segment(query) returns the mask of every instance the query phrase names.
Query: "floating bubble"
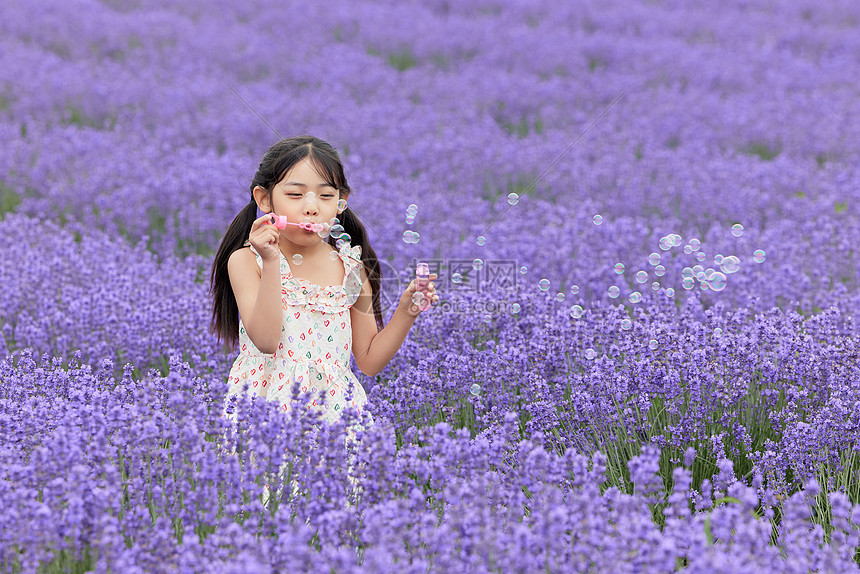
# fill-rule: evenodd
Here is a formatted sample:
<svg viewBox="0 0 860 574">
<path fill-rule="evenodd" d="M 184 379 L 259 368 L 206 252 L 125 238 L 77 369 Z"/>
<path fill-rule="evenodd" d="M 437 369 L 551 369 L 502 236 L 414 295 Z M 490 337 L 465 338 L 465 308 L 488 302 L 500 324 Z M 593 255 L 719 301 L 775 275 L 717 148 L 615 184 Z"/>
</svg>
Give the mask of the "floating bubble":
<svg viewBox="0 0 860 574">
<path fill-rule="evenodd" d="M 583 313 L 583 308 L 579 305 L 574 305 L 570 307 L 570 316 L 577 319 L 581 317 Z"/>
<path fill-rule="evenodd" d="M 347 201 L 344 199 L 339 199 L 337 204 L 337 208 L 338 212 L 341 212 L 345 210 L 347 206 Z"/>
<path fill-rule="evenodd" d="M 408 243 L 412 243 L 412 236 L 413 232 L 411 230 L 407 230 L 403 232 L 402 237 L 404 242 Z"/>
<path fill-rule="evenodd" d="M 648 344 L 650 350 L 655 350 L 658 348 L 658 341 L 655 339 L 651 339 Z"/>
<path fill-rule="evenodd" d="M 646 271 L 641 270 L 636 273 L 635 277 L 637 282 L 641 284 L 646 282 L 648 278 L 648 275 Z"/>
<path fill-rule="evenodd" d="M 616 263 L 614 267 L 614 270 L 616 274 L 622 274 L 624 273 L 625 267 L 623 263 Z"/>
<path fill-rule="evenodd" d="M 470 392 L 473 396 L 477 396 L 480 395 L 481 391 L 481 387 L 479 384 L 475 383 L 470 386 Z"/>
<path fill-rule="evenodd" d="M 613 285 L 608 288 L 608 294 L 610 298 L 616 298 L 620 295 L 620 291 L 619 287 Z"/>
<path fill-rule="evenodd" d="M 328 256 L 330 260 L 334 261 L 338 259 L 339 257 L 338 252 L 333 250 L 329 252 Z"/>
<path fill-rule="evenodd" d="M 654 268 L 654 272 L 658 277 L 662 277 L 665 273 L 666 268 L 662 265 L 658 265 Z"/>
<path fill-rule="evenodd" d="M 726 274 L 730 274 L 734 273 L 738 271 L 740 266 L 740 260 L 736 256 L 732 255 L 730 256 L 724 257 L 720 264 L 720 268 L 722 272 Z"/>
<path fill-rule="evenodd" d="M 312 191 L 308 191 L 305 196 L 305 201 L 310 203 L 316 199 L 316 194 Z"/>
<path fill-rule="evenodd" d="M 700 283 L 700 289 L 703 291 L 705 291 L 709 289 L 709 282 L 706 280 L 705 280 Z"/>
<path fill-rule="evenodd" d="M 518 203 L 519 199 L 519 195 L 516 193 L 511 192 L 507 197 L 507 200 L 510 205 L 514 205 Z"/>
<path fill-rule="evenodd" d="M 670 236 L 672 240 L 672 245 L 676 247 L 681 245 L 682 241 L 682 237 L 680 235 L 676 234 L 671 234 Z"/>
<path fill-rule="evenodd" d="M 513 314 L 517 314 L 520 312 L 521 308 L 520 304 L 514 302 L 511 306 L 511 313 Z"/>
<path fill-rule="evenodd" d="M 659 282 L 655 281 L 653 283 L 652 281 L 651 287 L 653 291 L 657 291 L 659 290 L 661 286 Z"/>
<path fill-rule="evenodd" d="M 682 271 L 682 277 L 691 277 L 695 274 L 693 269 L 689 267 L 685 267 Z"/>
<path fill-rule="evenodd" d="M 410 225 L 414 223 L 414 217 L 411 217 L 407 216 L 405 222 Z"/>
<path fill-rule="evenodd" d="M 548 290 L 550 286 L 550 282 L 549 280 L 544 278 L 539 281 L 539 288 L 544 292 Z"/>
<path fill-rule="evenodd" d="M 659 246 L 662 251 L 667 251 L 673 247 L 673 243 L 672 238 L 666 236 L 660 239 Z"/>
<path fill-rule="evenodd" d="M 701 241 L 700 240 L 696 238 L 691 238 L 688 244 L 691 247 L 692 251 L 698 251 L 701 245 Z"/>
<path fill-rule="evenodd" d="M 594 215 L 592 220 L 594 224 L 598 226 L 602 224 L 604 219 L 602 215 L 598 214 L 597 214 L 595 215 Z"/>
<path fill-rule="evenodd" d="M 527 266 L 524 265 L 520 267 L 519 272 L 524 275 L 525 274 L 526 274 L 528 270 Z"/>
<path fill-rule="evenodd" d="M 419 209 L 418 205 L 417 205 L 413 203 L 407 207 L 406 212 L 409 215 L 413 216 L 417 213 Z"/>
<path fill-rule="evenodd" d="M 682 281 L 682 285 L 684 289 L 689 290 L 693 288 L 695 284 L 695 280 L 691 277 L 684 277 Z"/>
<path fill-rule="evenodd" d="M 766 254 L 764 250 L 759 249 L 755 251 L 753 255 L 753 259 L 756 263 L 760 263 L 764 262 L 766 258 Z"/>
<path fill-rule="evenodd" d="M 344 239 L 338 239 L 335 244 L 336 248 L 340 250 L 345 246 L 349 246 L 349 241 Z"/>
<path fill-rule="evenodd" d="M 472 266 L 474 270 L 479 271 L 481 270 L 484 264 L 483 260 L 478 258 L 479 259 L 474 259 L 472 263 Z"/>
<path fill-rule="evenodd" d="M 422 292 L 418 291 L 417 291 L 413 294 L 412 299 L 413 306 L 414 305 L 418 307 L 421 307 L 424 301 L 425 297 L 425 296 Z"/>
<path fill-rule="evenodd" d="M 344 233 L 344 227 L 338 223 L 331 226 L 330 235 L 335 239 L 340 238 Z"/>
<path fill-rule="evenodd" d="M 696 276 L 704 271 L 704 267 L 700 265 L 696 264 L 692 269 L 692 272 L 693 276 Z"/>
<path fill-rule="evenodd" d="M 632 326 L 632 321 L 629 319 L 624 318 L 621 322 L 621 326 L 622 330 L 629 330 Z"/>
<path fill-rule="evenodd" d="M 556 296 L 556 299 L 558 302 L 562 302 L 565 298 L 565 294 L 562 292 L 558 292 Z"/>
<path fill-rule="evenodd" d="M 303 256 L 297 253 L 292 256 L 292 260 L 293 264 L 297 265 L 301 265 L 303 261 Z"/>
<path fill-rule="evenodd" d="M 684 253 L 688 255 L 693 253 L 693 248 L 689 245 L 685 245 L 684 248 Z"/>
<path fill-rule="evenodd" d="M 484 323 L 489 325 L 491 321 L 491 317 L 492 318 L 490 314 L 484 314 L 483 317 L 483 321 Z"/>
<path fill-rule="evenodd" d="M 641 292 L 635 291 L 629 295 L 629 301 L 634 304 L 640 302 L 642 298 Z"/>
<path fill-rule="evenodd" d="M 700 271 L 695 275 L 695 279 L 701 282 L 701 281 L 705 281 L 707 280 L 707 276 L 705 272 L 704 271 Z"/>
<path fill-rule="evenodd" d="M 653 266 L 657 266 L 660 264 L 661 260 L 661 256 L 658 252 L 653 252 L 649 255 L 648 260 L 650 265 Z"/>
<path fill-rule="evenodd" d="M 698 252 L 696 256 L 696 259 L 701 262 L 705 260 L 706 256 L 707 255 L 703 252 Z"/>
<path fill-rule="evenodd" d="M 574 284 L 570 286 L 570 290 L 571 294 L 575 295 L 579 293 L 581 291 L 580 290 L 579 286 Z"/>
<path fill-rule="evenodd" d="M 718 327 L 713 330 L 713 337 L 716 338 L 720 338 L 722 335 L 722 329 Z"/>
<path fill-rule="evenodd" d="M 595 358 L 597 353 L 594 349 L 590 348 L 589 348 L 585 350 L 585 355 L 586 359 L 591 360 Z"/>
<path fill-rule="evenodd" d="M 708 282 L 711 289 L 715 291 L 721 291 L 725 288 L 726 284 L 726 277 L 723 273 L 719 272 L 715 272 L 708 278 Z"/>
<path fill-rule="evenodd" d="M 734 237 L 741 237 L 744 231 L 744 227 L 741 224 L 737 223 L 732 226 L 731 231 L 731 232 Z"/>
<path fill-rule="evenodd" d="M 485 245 L 486 241 L 486 239 L 483 235 L 476 237 L 476 243 L 480 246 L 481 246 Z"/>
<path fill-rule="evenodd" d="M 725 257 L 721 254 L 718 254 L 714 256 L 714 263 L 719 266 L 724 258 Z"/>
<path fill-rule="evenodd" d="M 675 292 L 674 288 L 670 288 L 672 287 L 666 289 L 666 296 L 670 298 L 674 297 L 675 293 Z"/>
<path fill-rule="evenodd" d="M 461 283 L 463 278 L 461 274 L 456 272 L 452 274 L 451 278 L 453 283 L 457 284 Z"/>
<path fill-rule="evenodd" d="M 706 279 L 710 280 L 713 275 L 713 274 L 717 272 L 712 268 L 708 268 L 704 271 Z"/>
</svg>

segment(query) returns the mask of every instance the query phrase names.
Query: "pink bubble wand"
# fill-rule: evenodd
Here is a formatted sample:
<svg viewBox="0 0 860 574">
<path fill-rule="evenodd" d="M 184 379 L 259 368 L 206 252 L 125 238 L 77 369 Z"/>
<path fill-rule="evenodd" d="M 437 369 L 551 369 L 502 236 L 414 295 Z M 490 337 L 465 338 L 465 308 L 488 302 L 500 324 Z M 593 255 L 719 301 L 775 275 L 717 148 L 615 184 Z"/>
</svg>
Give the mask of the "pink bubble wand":
<svg viewBox="0 0 860 574">
<path fill-rule="evenodd" d="M 318 233 L 326 229 L 327 224 L 323 223 L 317 223 L 305 222 L 297 223 L 289 222 L 286 216 L 282 216 L 271 214 L 271 219 L 270 223 L 279 229 L 285 229 L 287 225 L 294 225 L 306 230 Z"/>
</svg>

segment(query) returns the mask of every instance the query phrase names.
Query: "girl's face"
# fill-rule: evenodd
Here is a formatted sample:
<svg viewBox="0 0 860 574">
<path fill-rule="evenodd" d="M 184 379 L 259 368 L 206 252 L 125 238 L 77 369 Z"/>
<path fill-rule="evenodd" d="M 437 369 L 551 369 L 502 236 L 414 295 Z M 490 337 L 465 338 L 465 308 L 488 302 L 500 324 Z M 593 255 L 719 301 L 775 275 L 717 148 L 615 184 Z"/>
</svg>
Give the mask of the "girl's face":
<svg viewBox="0 0 860 574">
<path fill-rule="evenodd" d="M 271 206 L 267 205 L 264 193 L 261 202 L 258 198 L 258 203 L 263 211 L 286 217 L 290 223 L 299 223 L 305 221 L 316 223 L 326 223 L 337 216 L 337 205 L 340 198 L 338 191 L 332 182 L 326 181 L 317 171 L 312 159 L 306 158 L 299 161 L 275 186 L 272 192 Z M 302 246 L 309 246 L 321 240 L 316 233 L 302 229 L 294 225 L 288 225 L 280 232 L 281 238 Z"/>
</svg>

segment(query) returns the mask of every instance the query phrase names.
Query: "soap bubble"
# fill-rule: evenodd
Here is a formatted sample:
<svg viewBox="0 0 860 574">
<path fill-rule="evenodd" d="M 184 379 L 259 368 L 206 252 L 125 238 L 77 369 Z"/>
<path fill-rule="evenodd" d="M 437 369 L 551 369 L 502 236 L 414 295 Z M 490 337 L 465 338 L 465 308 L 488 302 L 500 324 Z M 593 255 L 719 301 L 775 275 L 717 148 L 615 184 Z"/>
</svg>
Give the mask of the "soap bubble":
<svg viewBox="0 0 860 574">
<path fill-rule="evenodd" d="M 453 283 L 457 284 L 461 283 L 462 279 L 463 279 L 462 274 L 456 272 L 452 274 L 451 278 Z"/>
<path fill-rule="evenodd" d="M 709 289 L 709 283 L 707 280 L 703 280 L 700 284 L 700 289 L 703 291 L 705 291 Z"/>
<path fill-rule="evenodd" d="M 404 242 L 408 243 L 412 243 L 414 244 L 420 242 L 420 234 L 417 232 L 408 230 L 403 233 L 403 238 Z"/>
<path fill-rule="evenodd" d="M 629 301 L 634 304 L 640 302 L 642 298 L 641 293 L 637 291 L 633 291 L 629 296 Z"/>
<path fill-rule="evenodd" d="M 658 265 L 654 268 L 654 272 L 658 277 L 662 277 L 665 273 L 665 267 L 662 265 Z"/>
<path fill-rule="evenodd" d="M 701 245 L 701 241 L 700 240 L 696 238 L 691 238 L 688 244 L 691 247 L 692 251 L 698 251 Z"/>
<path fill-rule="evenodd" d="M 685 245 L 684 248 L 684 253 L 688 255 L 692 253 L 693 252 L 693 248 L 689 245 Z"/>
<path fill-rule="evenodd" d="M 720 268 L 722 272 L 726 274 L 730 274 L 734 273 L 738 271 L 740 266 L 740 260 L 736 256 L 732 255 L 730 256 L 724 257 L 720 264 Z"/>
<path fill-rule="evenodd" d="M 614 267 L 614 270 L 616 274 L 623 274 L 625 267 L 623 263 L 616 263 Z"/>
<path fill-rule="evenodd" d="M 339 199 L 337 205 L 337 209 L 340 213 L 341 212 L 346 209 L 347 205 L 347 201 L 344 199 Z"/>
<path fill-rule="evenodd" d="M 579 293 L 581 291 L 580 290 L 579 286 L 574 284 L 570 286 L 570 290 L 571 294 L 575 295 Z"/>
<path fill-rule="evenodd" d="M 526 274 L 528 270 L 528 267 L 524 265 L 522 266 L 521 266 L 519 270 L 520 274 Z"/>
<path fill-rule="evenodd" d="M 490 314 L 484 314 L 483 317 L 483 322 L 488 325 L 490 324 L 492 318 Z"/>
<path fill-rule="evenodd" d="M 591 360 L 595 358 L 596 356 L 596 352 L 593 348 L 589 348 L 585 350 L 585 355 L 586 359 Z"/>
<path fill-rule="evenodd" d="M 303 261 L 303 257 L 302 255 L 297 253 L 292 256 L 292 260 L 293 264 L 297 265 L 301 265 Z"/>
<path fill-rule="evenodd" d="M 720 338 L 722 335 L 722 329 L 718 327 L 713 330 L 713 337 L 716 338 Z"/>
<path fill-rule="evenodd" d="M 672 287 L 666 289 L 666 296 L 671 298 L 674 297 L 675 293 L 675 292 L 674 288 L 670 288 Z"/>
<path fill-rule="evenodd" d="M 413 294 L 412 299 L 413 306 L 414 305 L 420 307 L 421 307 L 424 301 L 425 297 L 423 293 L 419 291 L 417 291 Z"/>
<path fill-rule="evenodd" d="M 594 214 L 593 221 L 594 225 L 600 226 L 603 222 L 603 216 L 599 214 L 595 215 Z"/>
<path fill-rule="evenodd" d="M 661 286 L 659 282 L 655 281 L 653 283 L 652 281 L 651 287 L 653 291 L 657 291 L 659 290 Z"/>
<path fill-rule="evenodd" d="M 714 263 L 719 266 L 724 258 L 725 257 L 721 254 L 718 254 L 714 256 Z"/>
<path fill-rule="evenodd" d="M 735 237 L 741 237 L 744 231 L 744 227 L 741 224 L 737 223 L 732 226 L 731 231 L 732 235 Z"/>
<path fill-rule="evenodd" d="M 626 318 L 621 321 L 621 328 L 624 330 L 629 330 L 632 326 L 632 321 Z"/>
<path fill-rule="evenodd" d="M 476 242 L 479 246 L 483 246 L 486 242 L 486 238 L 482 235 L 476 238 Z"/>
<path fill-rule="evenodd" d="M 760 263 L 764 262 L 766 258 L 766 254 L 764 250 L 759 249 L 755 251 L 753 255 L 753 259 L 756 263 Z"/>
<path fill-rule="evenodd" d="M 696 256 L 696 259 L 701 262 L 705 260 L 706 256 L 707 255 L 703 252 L 699 252 Z"/>
<path fill-rule="evenodd" d="M 692 269 L 692 272 L 693 276 L 698 276 L 698 274 L 704 272 L 704 267 L 700 265 L 696 264 Z"/>
<path fill-rule="evenodd" d="M 516 314 L 520 312 L 521 308 L 520 304 L 514 302 L 511 306 L 511 312 L 512 314 Z"/>
<path fill-rule="evenodd" d="M 549 280 L 544 278 L 539 281 L 539 286 L 542 292 L 543 290 L 544 292 L 548 290 L 550 286 L 550 282 Z"/>
<path fill-rule="evenodd" d="M 650 265 L 652 266 L 656 266 L 660 264 L 661 260 L 661 256 L 658 252 L 653 252 L 649 255 L 648 260 Z"/>
<path fill-rule="evenodd" d="M 661 237 L 659 244 L 660 249 L 664 251 L 666 251 L 672 248 L 673 244 L 672 240 L 670 237 L 666 236 L 662 238 Z"/>
<path fill-rule="evenodd" d="M 684 277 L 682 281 L 682 285 L 684 289 L 689 290 L 693 288 L 694 287 L 695 281 L 692 277 Z"/>
<path fill-rule="evenodd" d="M 348 240 L 342 239 L 338 239 L 335 244 L 336 248 L 340 250 L 345 246 L 349 246 L 350 244 Z M 349 235 L 345 234 L 343 234 L 347 236 Z"/>
<path fill-rule="evenodd" d="M 518 203 L 519 197 L 520 196 L 516 193 L 511 192 L 507 197 L 507 200 L 510 205 L 514 205 Z"/>
<path fill-rule="evenodd" d="M 562 302 L 565 298 L 565 294 L 562 292 L 558 292 L 556 296 L 556 299 L 558 302 Z"/>
<path fill-rule="evenodd" d="M 338 252 L 333 250 L 331 251 L 330 251 L 328 255 L 329 259 L 333 261 L 338 259 L 339 257 Z"/>
<path fill-rule="evenodd" d="M 407 208 L 406 213 L 411 216 L 413 216 L 417 213 L 419 208 L 416 204 L 412 203 Z"/>
<path fill-rule="evenodd" d="M 694 273 L 693 269 L 689 267 L 685 267 L 682 271 L 682 277 L 693 277 Z"/>
<path fill-rule="evenodd" d="M 658 348 L 658 341 L 655 339 L 651 339 L 648 344 L 650 350 L 655 350 Z"/>
<path fill-rule="evenodd" d="M 708 282 L 711 289 L 715 291 L 721 291 L 725 288 L 726 284 L 726 277 L 723 273 L 719 272 L 715 272 L 708 278 Z"/>
<path fill-rule="evenodd" d="M 676 234 L 672 234 L 668 237 L 670 237 L 672 241 L 672 245 L 676 247 L 681 245 L 682 241 L 682 237 L 680 235 Z"/>
<path fill-rule="evenodd" d="M 648 278 L 648 275 L 646 271 L 641 270 L 636 273 L 635 277 L 637 282 L 641 284 L 646 282 Z"/>
<path fill-rule="evenodd" d="M 307 202 L 311 202 L 315 200 L 316 198 L 316 194 L 312 191 L 308 191 L 305 195 L 305 201 Z"/>
<path fill-rule="evenodd" d="M 470 386 L 470 393 L 474 396 L 478 396 L 481 392 L 481 387 L 479 384 L 475 383 Z"/>
<path fill-rule="evenodd" d="M 620 294 L 620 289 L 616 286 L 613 285 L 608 288 L 608 294 L 610 298 L 617 298 Z"/>
<path fill-rule="evenodd" d="M 408 225 L 410 225 L 414 223 L 414 217 L 411 217 L 407 216 L 405 220 Z"/>
<path fill-rule="evenodd" d="M 333 238 L 336 239 L 340 238 L 344 233 L 344 227 L 338 223 L 333 225 L 330 230 L 330 233 Z"/>
<path fill-rule="evenodd" d="M 570 307 L 570 316 L 577 319 L 581 317 L 583 313 L 583 308 L 579 305 L 574 305 Z"/>
<path fill-rule="evenodd" d="M 473 269 L 477 271 L 481 270 L 484 264 L 483 260 L 478 258 L 473 260 L 472 265 Z"/>
</svg>

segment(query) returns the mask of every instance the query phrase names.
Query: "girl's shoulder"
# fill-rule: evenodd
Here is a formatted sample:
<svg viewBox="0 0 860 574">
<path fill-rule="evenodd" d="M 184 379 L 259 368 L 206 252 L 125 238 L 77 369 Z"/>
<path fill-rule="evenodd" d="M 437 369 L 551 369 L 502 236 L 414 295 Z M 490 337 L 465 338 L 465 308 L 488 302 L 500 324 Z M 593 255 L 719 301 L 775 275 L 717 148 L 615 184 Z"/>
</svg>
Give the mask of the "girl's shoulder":
<svg viewBox="0 0 860 574">
<path fill-rule="evenodd" d="M 251 268 L 258 269 L 257 257 L 250 245 L 246 245 L 232 253 L 228 259 L 228 273 L 232 270 L 241 271 L 245 271 Z"/>
</svg>

